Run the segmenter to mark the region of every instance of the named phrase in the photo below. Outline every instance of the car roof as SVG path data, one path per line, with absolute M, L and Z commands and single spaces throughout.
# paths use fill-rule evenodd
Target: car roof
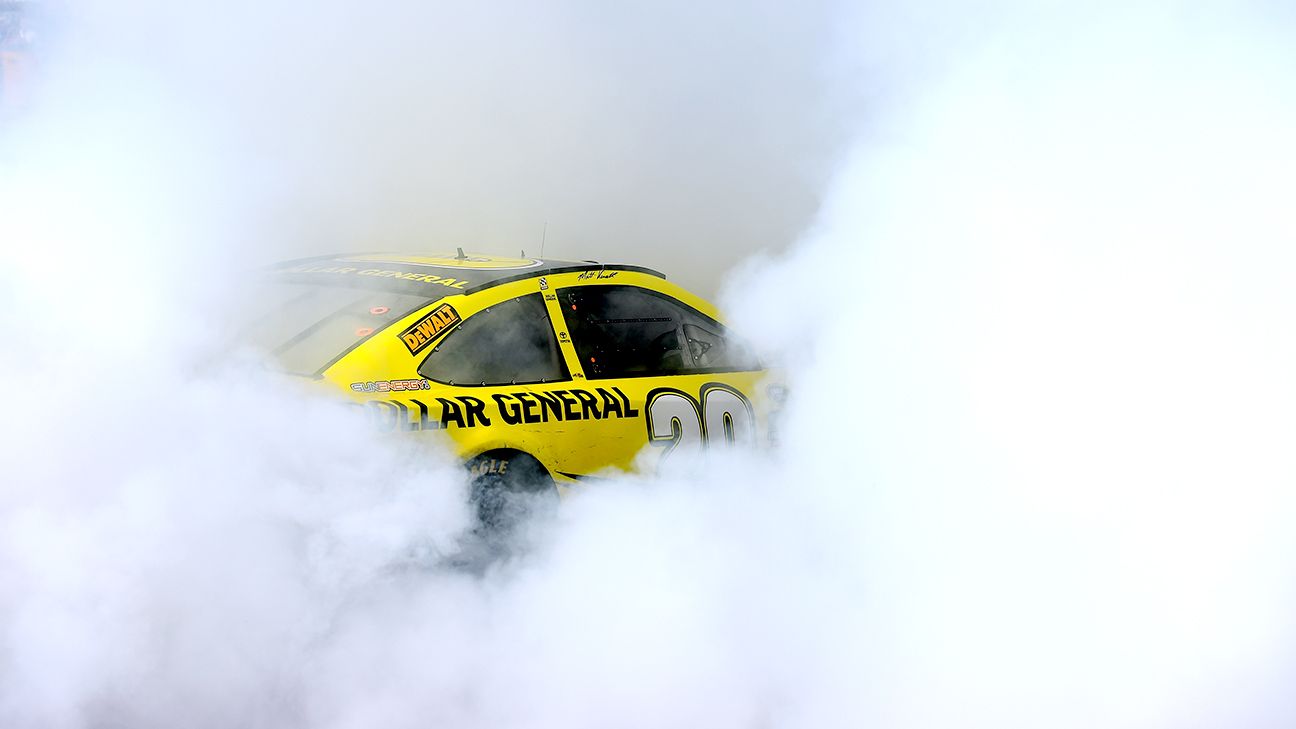
M 454 253 L 409 254 L 401 253 L 335 254 L 287 261 L 272 265 L 269 269 L 287 282 L 333 285 L 360 288 L 367 288 L 439 298 L 457 294 L 470 294 L 508 282 L 551 274 L 596 270 L 634 271 L 665 279 L 662 273 L 644 267 L 588 261 L 580 262 L 522 257 L 514 258 L 464 252 L 461 248 Z

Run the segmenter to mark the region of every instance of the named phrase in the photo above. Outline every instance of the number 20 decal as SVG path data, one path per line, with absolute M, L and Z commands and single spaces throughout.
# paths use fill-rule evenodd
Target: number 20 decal
M 691 447 L 721 443 L 728 445 L 752 445 L 756 426 L 750 402 L 738 391 L 726 385 L 712 383 L 701 387 L 700 400 L 674 388 L 658 388 L 649 393 L 645 410 L 650 444 L 666 448 L 663 459 L 680 446 Z

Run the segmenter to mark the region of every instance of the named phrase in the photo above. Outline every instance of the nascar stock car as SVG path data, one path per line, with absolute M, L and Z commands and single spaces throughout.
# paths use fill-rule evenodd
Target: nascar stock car
M 284 370 L 345 393 L 369 413 L 375 426 L 388 432 L 447 438 L 469 470 L 478 516 L 487 524 L 501 519 L 511 499 L 559 493 L 612 469 L 655 468 L 677 448 L 765 444 L 770 438 L 769 398 L 760 391 L 766 374 L 757 359 L 724 328 L 715 306 L 669 282 L 658 272 L 636 266 L 470 255 L 459 249 L 457 255 L 354 255 L 311 258 L 277 264 L 268 271 L 268 312 L 248 332 L 252 341 L 271 352 Z

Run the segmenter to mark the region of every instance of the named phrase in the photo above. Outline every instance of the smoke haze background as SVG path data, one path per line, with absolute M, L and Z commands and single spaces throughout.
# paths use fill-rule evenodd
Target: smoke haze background
M 1007 726 L 1218 727 L 1291 725 L 1293 664 L 1293 295 L 1293 16 L 1279 5 L 1160 3 L 861 6 L 663 5 L 641 11 L 590 4 L 434 6 L 78 4 L 36 109 L 0 143 L 5 339 L 0 368 L 11 387 L 0 455 L 0 724 L 7 726 Z M 329 250 L 477 247 L 505 254 L 530 243 L 549 220 L 548 254 L 649 264 L 704 290 L 748 254 L 723 291 L 734 321 L 787 368 L 793 389 L 778 455 L 716 460 L 652 478 L 624 479 L 570 501 L 528 554 L 481 578 L 435 568 L 466 524 L 461 478 L 444 455 L 386 441 L 222 349 L 220 311 L 242 303 L 228 273 L 256 260 Z
M 625 259 L 665 268 L 687 251 L 691 263 L 673 272 L 684 283 L 710 290 L 738 251 L 786 246 L 811 216 L 859 109 L 854 94 L 836 92 L 835 4 L 817 0 L 794 9 L 775 2 L 672 2 L 613 9 L 581 0 L 539 4 L 488 2 L 465 7 L 442 3 L 222 3 L 196 8 L 143 0 L 78 2 L 60 28 L 67 42 L 48 95 L 66 103 L 57 121 L 77 127 L 78 139 L 163 157 L 148 167 L 169 186 L 186 185 L 184 199 L 208 217 L 226 249 L 264 261 L 328 250 L 428 250 L 463 245 L 503 255 L 538 254 L 543 236 L 549 257 Z

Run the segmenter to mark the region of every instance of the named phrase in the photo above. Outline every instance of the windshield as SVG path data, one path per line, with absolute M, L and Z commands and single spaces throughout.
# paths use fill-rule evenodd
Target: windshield
M 245 338 L 251 345 L 271 354 L 288 373 L 316 377 L 347 352 L 392 322 L 431 302 L 429 297 L 330 286 L 295 283 L 267 283 L 257 300 L 259 313 L 245 330 Z

